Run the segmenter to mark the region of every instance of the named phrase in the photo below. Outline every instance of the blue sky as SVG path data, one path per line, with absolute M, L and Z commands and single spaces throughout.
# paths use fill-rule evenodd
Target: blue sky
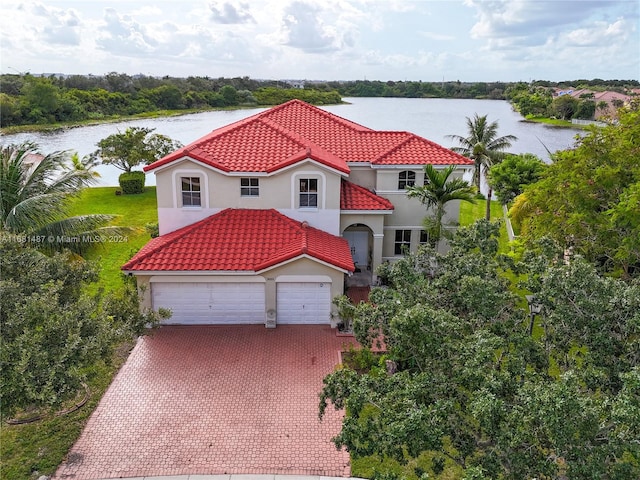
M 640 1 L 636 0 L 448 0 L 442 1 L 420 0 L 157 0 L 153 2 L 121 0 L 13 1 L 0 1 L 0 72 L 5 73 L 28 72 L 34 73 L 101 74 L 112 72 L 153 75 L 227 77 L 244 76 L 255 78 L 329 80 L 515 81 L 539 79 L 557 81 L 583 78 L 640 79 Z

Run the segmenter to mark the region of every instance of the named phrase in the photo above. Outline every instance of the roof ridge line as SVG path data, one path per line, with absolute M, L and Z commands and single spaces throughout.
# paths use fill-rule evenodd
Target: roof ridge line
M 370 163 L 377 164 L 380 160 L 394 152 L 398 150 L 403 146 L 412 140 L 416 135 L 406 131 L 401 133 L 407 134 L 407 138 L 406 138 L 379 156 Z

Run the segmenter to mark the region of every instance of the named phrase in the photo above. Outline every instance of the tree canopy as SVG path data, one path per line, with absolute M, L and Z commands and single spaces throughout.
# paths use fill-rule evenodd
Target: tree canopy
M 68 251 L 47 256 L 29 245 L 5 240 L 0 247 L 0 328 L 2 332 L 2 347 L 0 351 L 0 413 L 4 419 L 21 409 L 58 407 L 63 401 L 73 397 L 88 374 L 88 369 L 101 359 L 106 359 L 117 343 L 142 333 L 150 326 L 169 315 L 168 311 L 154 312 L 148 310 L 140 311 L 137 288 L 129 280 L 121 292 L 88 294 L 87 286 L 98 280 L 97 266 Z
M 515 198 L 523 192 L 525 186 L 535 182 L 539 180 L 546 165 L 541 159 L 532 154 L 524 154 L 516 155 L 508 154 L 502 162 L 491 167 L 488 173 L 488 183 L 495 192 L 500 202 L 504 205 L 511 203 Z
M 128 127 L 125 131 L 113 134 L 99 141 L 97 145 L 99 148 L 95 151 L 95 155 L 100 158 L 103 164 L 113 166 L 128 173 L 138 165 L 147 165 L 164 156 L 176 150 L 183 145 L 179 142 L 175 141 L 164 135 L 151 133 L 156 129 L 140 127 Z
M 320 416 L 330 404 L 348 410 L 341 431 L 334 440 L 337 446 L 345 446 L 355 457 L 376 454 L 405 462 L 425 451 L 433 452 L 434 472 L 438 463 L 453 462 L 475 478 L 604 478 L 635 479 L 640 473 L 640 370 L 640 284 L 600 277 L 594 267 L 578 256 L 565 265 L 560 248 L 546 241 L 517 260 L 497 254 L 498 227 L 483 220 L 461 231 L 451 240 L 451 250 L 443 256 L 426 247 L 388 267 L 389 287 L 372 289 L 370 303 L 357 305 L 353 329 L 360 344 L 370 346 L 381 336 L 387 353 L 382 358 L 396 363 L 397 373 L 377 368 L 361 375 L 346 367 L 327 375 L 320 403 Z M 538 326 L 533 336 L 528 333 L 528 311 L 523 298 L 515 294 L 502 273 L 526 274 L 522 287 L 533 293 L 542 306 Z
M 553 163 L 546 168 L 541 179 L 525 188 L 523 195 L 527 201 L 520 201 L 512 216 L 521 219 L 521 234 L 528 242 L 548 235 L 566 248 L 570 248 L 607 271 L 615 271 L 624 275 L 637 275 L 640 268 L 640 251 L 638 239 L 640 235 L 640 204 L 637 199 L 640 182 L 640 141 L 640 105 L 637 101 L 628 108 L 620 110 L 619 122 L 602 127 L 591 127 L 588 134 L 578 140 L 577 148 L 556 152 Z

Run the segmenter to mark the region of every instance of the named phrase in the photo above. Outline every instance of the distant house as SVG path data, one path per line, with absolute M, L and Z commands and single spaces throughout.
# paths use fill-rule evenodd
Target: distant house
M 243 120 L 218 129 L 144 168 L 156 175 L 159 226 L 160 236 L 152 240 L 121 268 L 147 287 L 146 307 L 168 307 L 174 312 L 170 322 L 179 324 L 254 323 L 334 323 L 332 298 L 345 292 L 345 278 L 355 272 L 367 274 L 370 282 L 375 282 L 375 269 L 384 262 L 400 259 L 406 250 L 414 251 L 427 240 L 423 227 L 424 205 L 406 195 L 406 186 L 423 184 L 425 163 L 441 168 L 456 166 L 454 176 L 460 177 L 474 165 L 472 161 L 416 134 L 400 131 L 376 131 L 295 99 Z M 445 221 L 457 221 L 459 213 L 459 201 L 448 204 Z
M 617 113 L 618 108 L 629 103 L 632 97 L 631 96 L 611 91 L 595 91 L 588 89 L 556 89 L 553 95 L 558 96 L 569 95 L 575 98 L 580 99 L 588 98 L 594 102 L 596 106 L 596 110 L 594 114 L 594 119 L 609 118 L 615 118 Z

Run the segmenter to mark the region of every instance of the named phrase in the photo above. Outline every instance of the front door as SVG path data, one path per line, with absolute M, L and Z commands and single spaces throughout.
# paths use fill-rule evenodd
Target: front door
M 345 231 L 342 236 L 348 241 L 354 263 L 361 268 L 368 268 L 368 242 L 369 232 L 365 231 Z

